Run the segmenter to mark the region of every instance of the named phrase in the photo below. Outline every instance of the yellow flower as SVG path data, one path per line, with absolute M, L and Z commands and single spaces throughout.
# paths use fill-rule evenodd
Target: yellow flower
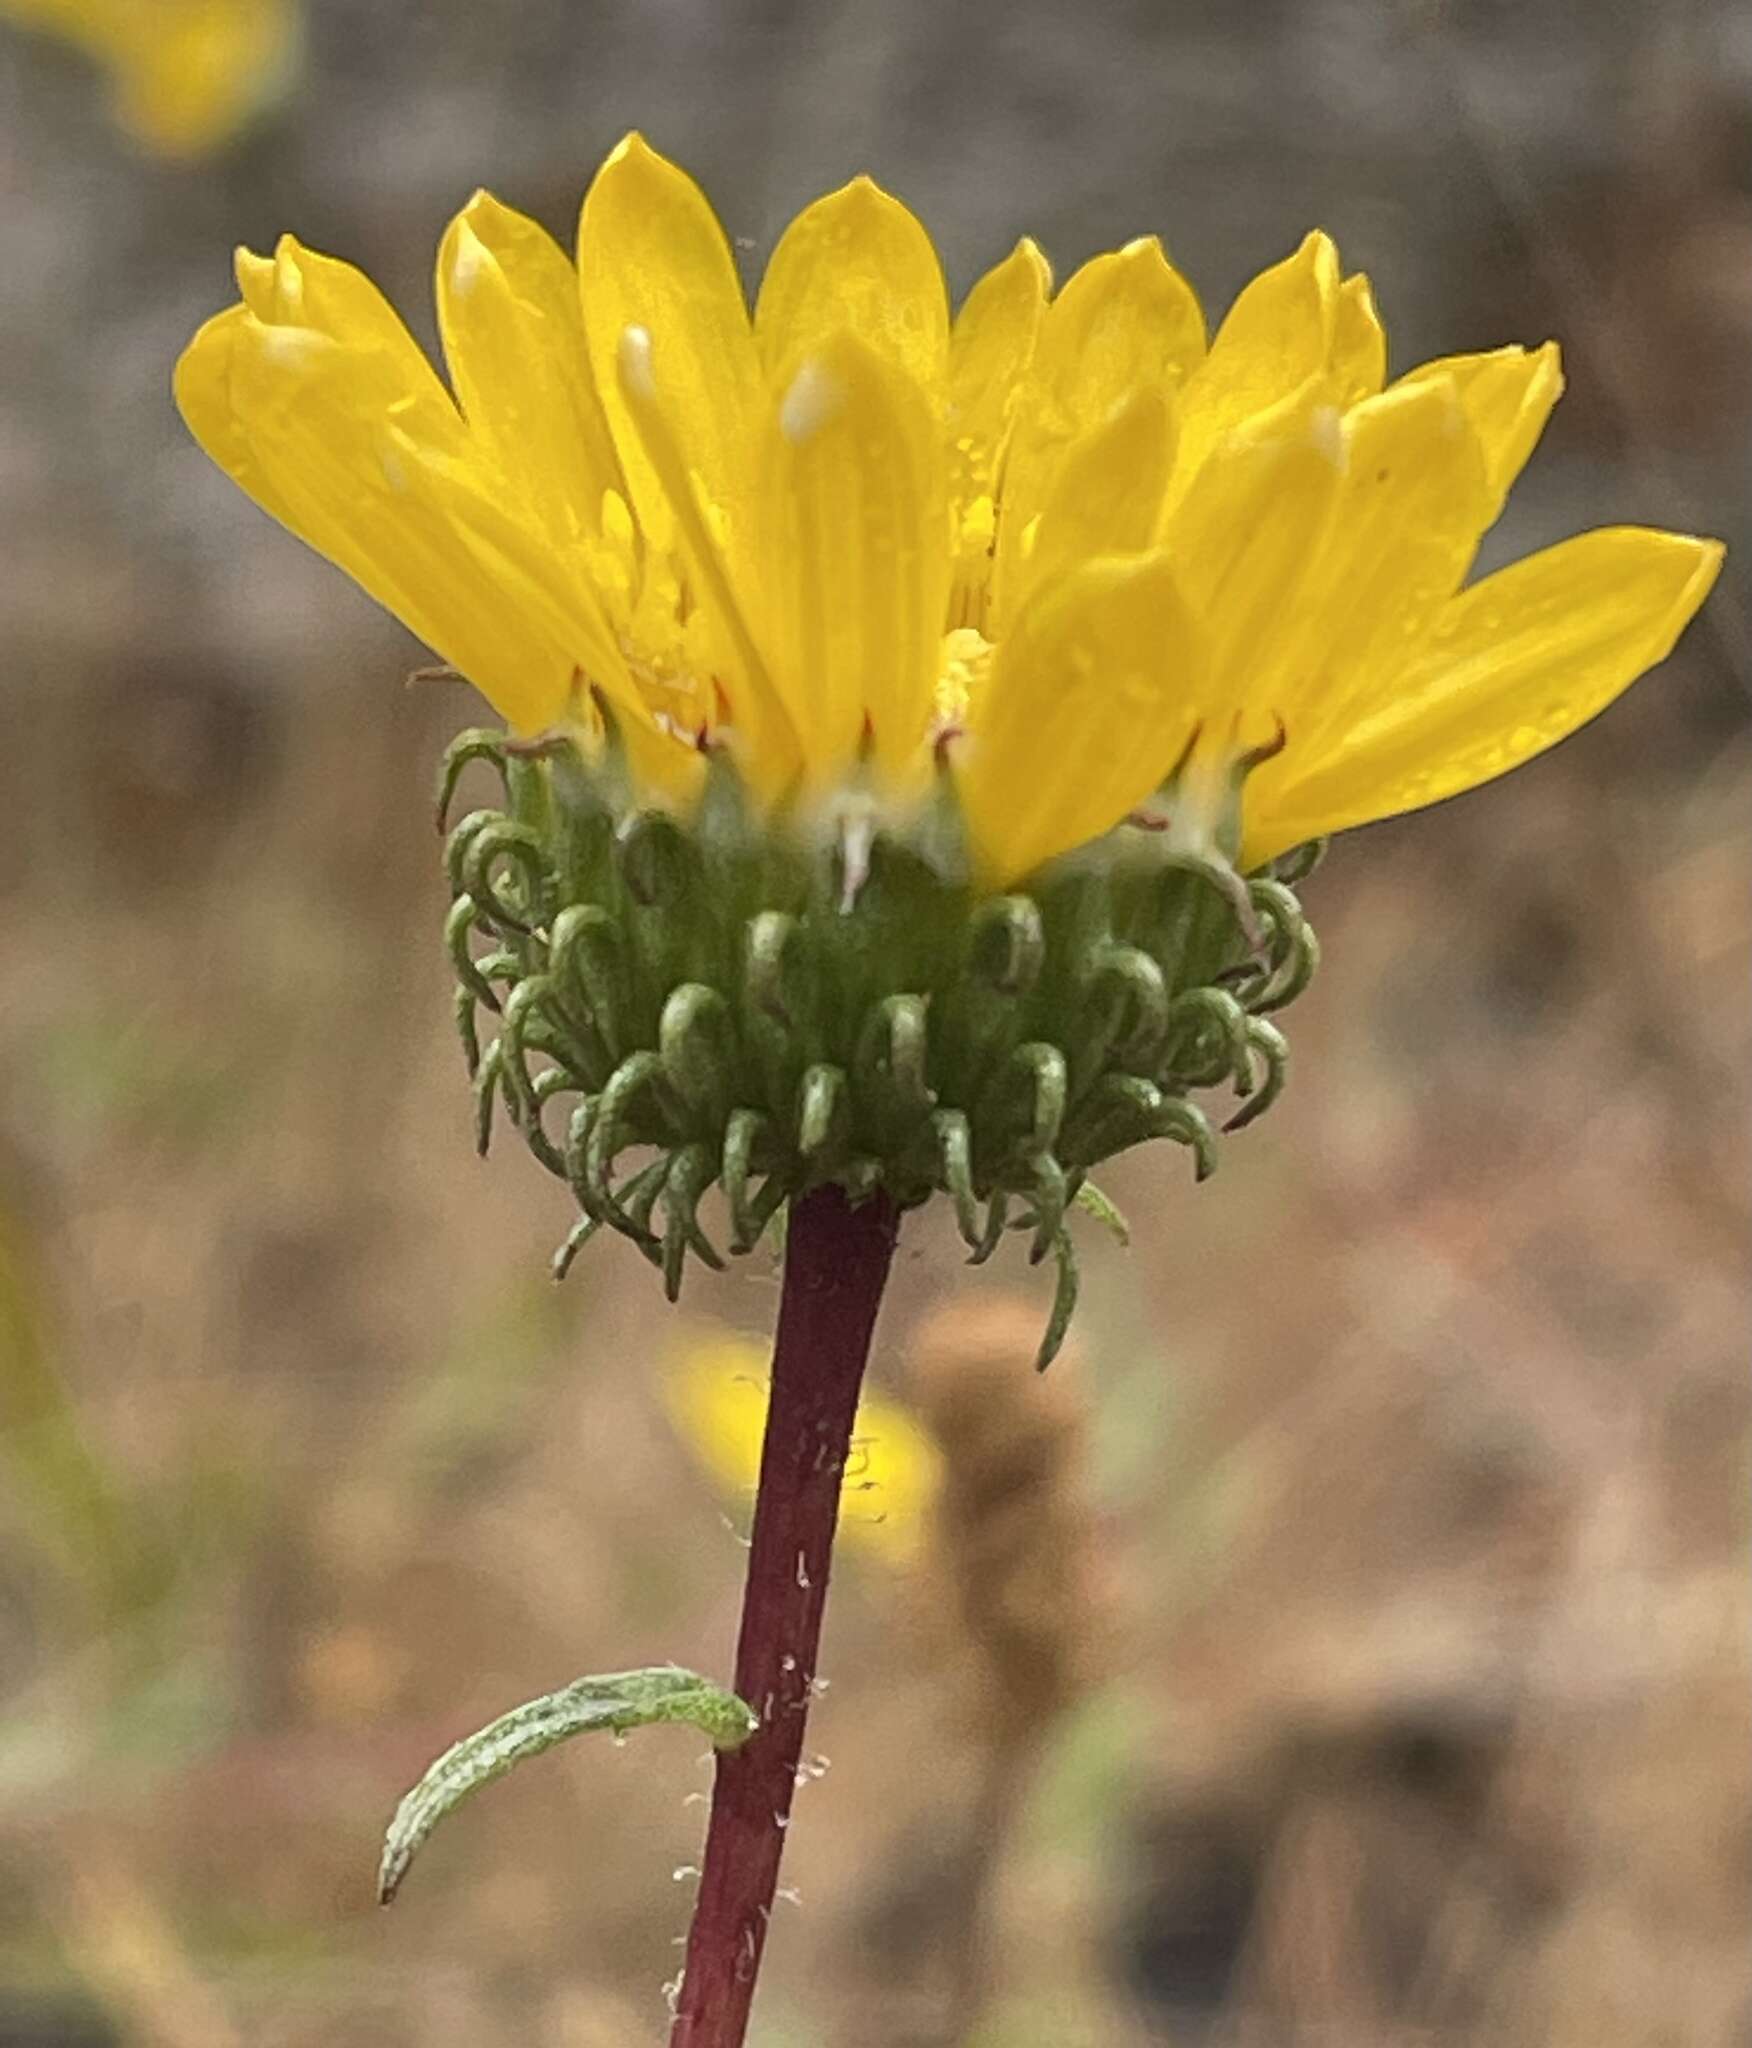
M 272 259 L 239 252 L 241 303 L 204 326 L 178 366 L 176 395 L 200 443 L 261 505 L 356 577 L 524 731 L 596 724 L 586 684 L 611 705 L 642 787 L 683 806 L 700 780 L 700 737 L 718 733 L 765 804 L 803 815 L 852 784 L 895 816 L 928 791 L 933 758 L 950 764 L 984 884 L 998 888 L 1155 806 L 1186 845 L 1261 862 L 1303 840 L 1443 798 L 1511 769 L 1588 719 L 1670 649 L 1717 574 L 1719 544 L 1643 528 L 1601 528 L 1469 585 L 1474 556 L 1561 388 L 1555 346 L 1452 357 L 1384 385 L 1385 345 L 1369 289 L 1319 232 L 1245 288 L 1209 343 L 1197 299 L 1152 237 L 1091 259 L 1054 296 L 1046 260 L 1027 240 L 976 285 L 953 320 L 934 246 L 906 208 L 863 177 L 805 209 L 778 241 L 750 317 L 726 236 L 692 180 L 632 135 L 601 168 L 583 205 L 576 270 L 540 227 L 479 193 L 448 230 L 438 259 L 437 304 L 454 397 L 363 275 L 286 237 Z
M 845 1542 L 895 1564 L 909 1564 L 919 1553 L 940 1482 L 940 1455 L 933 1441 L 902 1407 L 867 1392 L 858 1409 L 842 1491 L 841 1534 Z M 746 1340 L 727 1336 L 701 1342 L 674 1362 L 663 1383 L 664 1402 L 677 1433 L 717 1485 L 740 1506 L 754 1501 L 768 1404 L 769 1370 L 767 1350 Z
M 0 14 L 84 48 L 112 74 L 116 119 L 143 146 L 167 157 L 197 157 L 221 145 L 285 85 L 295 64 L 301 24 L 296 0 L 0 0 Z

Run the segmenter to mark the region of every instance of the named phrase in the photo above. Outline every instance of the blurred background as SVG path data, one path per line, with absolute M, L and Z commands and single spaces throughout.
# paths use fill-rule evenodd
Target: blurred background
M 518 1773 L 448 1825 L 387 1918 L 370 1903 L 380 1827 L 405 1784 L 457 1733 L 580 1672 L 667 1659 L 728 1669 L 748 1505 L 675 1426 L 668 1375 L 696 1340 L 770 1328 L 775 1277 L 759 1260 L 667 1315 L 625 1247 L 601 1246 L 560 1290 L 546 1276 L 570 1203 L 515 1145 L 476 1161 L 438 931 L 445 900 L 427 801 L 436 752 L 476 708 L 456 685 L 402 686 L 423 651 L 205 465 L 169 404 L 172 357 L 230 291 L 229 248 L 288 229 L 369 269 L 429 339 L 429 268 L 444 222 L 480 182 L 568 239 L 592 166 L 632 124 L 702 177 L 753 271 L 800 202 L 868 168 L 933 226 L 957 290 L 1030 229 L 1058 264 L 1158 229 L 1213 309 L 1318 222 L 1374 277 L 1396 360 L 1558 334 L 1571 388 L 1489 551 L 1493 563 L 1587 525 L 1635 519 L 1724 535 L 1727 575 L 1675 658 L 1576 741 L 1482 795 L 1342 843 L 1306 891 L 1328 964 L 1292 1017 L 1293 1089 L 1195 1198 L 1178 1149 L 1133 1154 L 1112 1177 L 1134 1245 L 1090 1244 L 1075 1346 L 1043 1383 L 1027 1371 L 1045 1284 L 1015 1258 L 967 1276 L 934 1218 L 909 1227 L 875 1373 L 939 1446 L 937 1487 L 852 1499 L 813 1741 L 755 2032 L 763 2048 L 1191 2048 L 1213 2042 L 1720 2048 L 1752 2040 L 1747 1526 L 1748 612 L 1752 503 L 1752 24 L 1735 0 L 940 6 L 933 0 L 502 0 L 0 0 L 0 2004 L 4 2048 L 613 2048 L 661 2041 L 709 1782 L 686 1732 L 572 1747 Z

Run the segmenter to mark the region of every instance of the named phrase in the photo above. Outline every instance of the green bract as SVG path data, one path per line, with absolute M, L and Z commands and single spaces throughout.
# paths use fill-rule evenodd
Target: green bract
M 1035 1261 L 1054 1253 L 1061 1278 L 1042 1363 L 1061 1340 L 1077 1284 L 1065 1214 L 1096 1165 L 1146 1139 L 1168 1137 L 1191 1148 L 1201 1180 L 1215 1168 L 1217 1139 L 1193 1092 L 1228 1085 L 1242 1101 L 1226 1128 L 1253 1121 L 1282 1091 L 1287 1046 L 1269 1017 L 1308 984 L 1318 947 L 1290 884 L 1313 866 L 1313 849 L 1245 881 L 1217 857 L 1178 849 L 1172 834 L 1130 827 L 1037 873 L 1024 893 L 976 894 L 948 781 L 903 834 L 853 795 L 813 829 L 787 829 L 751 811 L 727 751 L 711 754 L 705 795 L 691 820 L 634 804 L 614 749 L 589 762 L 565 736 L 524 743 L 476 730 L 448 749 L 441 782 L 441 818 L 466 764 L 486 760 L 500 772 L 504 808 L 472 810 L 450 833 L 448 947 L 459 979 L 456 1016 L 475 1084 L 482 1151 L 499 1101 L 544 1166 L 571 1185 L 583 1215 L 555 1262 L 559 1272 L 604 1224 L 632 1239 L 678 1292 L 689 1254 L 723 1268 L 700 1212 L 707 1190 L 722 1188 L 731 1253 L 752 1251 L 781 1203 L 830 1180 L 856 1194 L 882 1187 L 904 1209 L 945 1193 L 976 1264 L 1013 1228 L 1027 1232 Z M 476 1025 L 483 1006 L 499 1026 L 483 1052 Z

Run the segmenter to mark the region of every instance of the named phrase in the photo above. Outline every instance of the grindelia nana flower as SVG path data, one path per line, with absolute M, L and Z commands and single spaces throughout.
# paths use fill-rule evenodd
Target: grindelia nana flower
M 449 388 L 361 273 L 285 238 L 271 258 L 238 252 L 239 303 L 204 326 L 177 367 L 176 397 L 199 442 L 264 508 L 353 575 L 486 696 L 514 736 L 467 735 L 452 756 L 496 761 L 508 808 L 471 813 L 451 838 L 451 947 L 484 1133 L 501 1097 L 540 1158 L 577 1190 L 584 1222 L 623 1230 L 678 1282 L 687 1253 L 715 1259 L 696 1207 L 714 1181 L 727 1193 L 733 1249 L 748 1249 L 780 1202 L 830 1179 L 911 1205 L 942 1189 L 976 1258 L 1018 1225 L 1061 1264 L 1050 1350 L 1075 1290 L 1064 1217 L 1097 1162 L 1150 1135 L 1178 1138 L 1209 1171 L 1214 1138 L 1190 1091 L 1231 1080 L 1248 1121 L 1283 1085 L 1285 1043 L 1269 1016 L 1305 985 L 1316 951 L 1292 889 L 1306 842 L 1451 795 L 1513 768 L 1590 717 L 1670 648 L 1718 571 L 1717 543 L 1629 526 L 1591 531 L 1474 583 L 1472 563 L 1561 388 L 1555 346 L 1451 357 L 1389 382 L 1372 293 L 1319 232 L 1247 286 L 1209 340 L 1198 300 L 1152 237 L 1092 258 L 1056 291 L 1042 252 L 1025 240 L 951 311 L 935 249 L 907 209 L 863 177 L 805 209 L 778 240 L 750 315 L 727 239 L 697 186 L 633 135 L 609 156 L 584 199 L 576 267 L 537 224 L 478 193 L 444 235 L 436 282 Z M 546 1102 L 577 1096 L 563 1141 L 543 1129 Z M 477 1004 L 502 1018 L 484 1055 L 474 1034 Z M 658 1155 L 617 1183 L 616 1160 L 641 1145 Z
M 113 77 L 116 120 L 146 147 L 167 157 L 197 157 L 221 145 L 286 84 L 295 63 L 301 23 L 296 0 L 0 0 L 0 15 L 56 35 L 88 51 Z

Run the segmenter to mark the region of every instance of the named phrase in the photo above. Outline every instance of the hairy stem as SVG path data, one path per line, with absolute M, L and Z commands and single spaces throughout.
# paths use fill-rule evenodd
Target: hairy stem
M 843 1477 L 863 1372 L 896 1240 L 897 1214 L 880 1192 L 855 1207 L 838 1186 L 825 1186 L 794 1202 L 790 1215 L 767 1420 L 735 1669 L 734 1690 L 760 1717 L 759 1729 L 743 1746 L 718 1758 L 709 1826 L 670 2048 L 742 2048 L 765 1941 L 805 1734 Z

